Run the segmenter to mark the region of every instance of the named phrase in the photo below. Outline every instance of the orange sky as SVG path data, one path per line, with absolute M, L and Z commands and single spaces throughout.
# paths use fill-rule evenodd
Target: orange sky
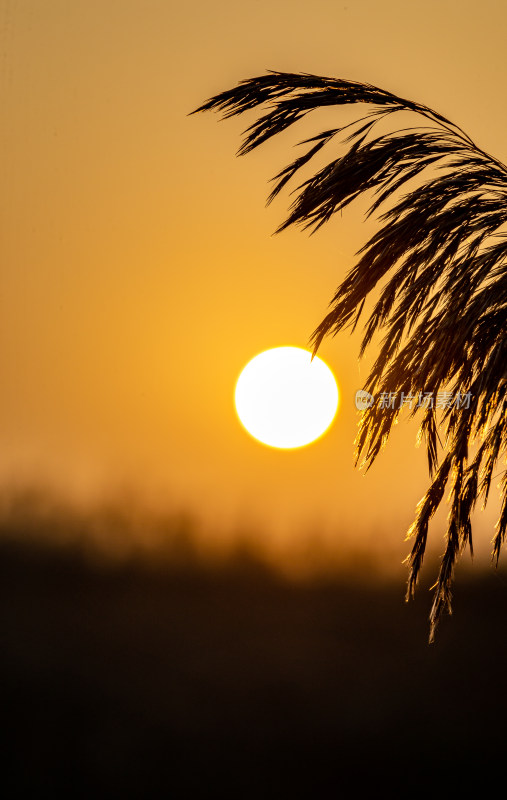
M 302 71 L 366 81 L 430 106 L 457 122 L 484 148 L 507 161 L 504 44 L 507 8 L 498 2 L 315 2 L 195 3 L 187 6 L 154 0 L 8 1 L 0 2 L 1 183 L 0 474 L 5 481 L 39 479 L 85 497 L 127 485 L 152 498 L 189 509 L 210 525 L 258 524 L 264 537 L 290 537 L 313 525 L 333 536 L 384 537 L 400 543 L 426 485 L 425 453 L 414 449 L 416 426 L 399 424 L 389 447 L 366 477 L 353 469 L 353 444 L 357 419 L 352 397 L 365 379 L 370 358 L 357 366 L 358 336 L 325 341 L 320 353 L 337 376 L 342 397 L 340 412 L 330 432 L 311 447 L 282 453 L 255 443 L 240 426 L 233 409 L 234 384 L 241 369 L 260 350 L 285 344 L 304 346 L 373 226 L 364 224 L 358 205 L 311 238 L 297 230 L 271 235 L 287 211 L 287 192 L 267 209 L 268 180 L 291 159 L 293 143 L 323 128 L 317 116 L 243 159 L 234 159 L 245 119 L 218 123 L 213 115 L 186 116 L 207 97 L 266 70 Z M 494 505 L 483 533 L 487 544 L 492 534 Z

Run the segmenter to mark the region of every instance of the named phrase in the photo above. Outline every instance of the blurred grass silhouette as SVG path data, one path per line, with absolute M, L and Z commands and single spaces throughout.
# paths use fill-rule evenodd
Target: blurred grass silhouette
M 73 511 L 43 493 L 32 490 L 2 497 L 0 526 L 1 614 L 3 711 L 8 738 L 3 774 L 6 791 L 33 795 L 44 790 L 73 797 L 110 796 L 134 797 L 208 796 L 213 788 L 247 799 L 262 795 L 327 797 L 376 789 L 382 780 L 393 796 L 404 791 L 416 772 L 418 787 L 447 786 L 456 787 L 486 773 L 503 754 L 503 717 L 507 700 L 503 676 L 507 648 L 504 634 L 507 582 L 504 572 L 458 573 L 456 615 L 443 623 L 435 646 L 427 646 L 428 597 L 422 591 L 412 604 L 403 604 L 404 584 L 349 565 L 301 581 L 287 579 L 246 547 L 210 560 L 195 540 L 191 519 L 179 515 L 160 520 L 135 518 L 113 505 L 85 513 Z M 116 542 L 111 559 L 95 543 L 110 531 L 114 542 L 141 524 L 151 545 L 141 558 L 138 543 L 122 550 Z

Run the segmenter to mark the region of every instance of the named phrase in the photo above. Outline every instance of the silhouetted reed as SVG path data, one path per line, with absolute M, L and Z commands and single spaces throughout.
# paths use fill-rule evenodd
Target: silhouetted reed
M 388 209 L 379 217 L 380 227 L 359 252 L 359 260 L 335 292 L 329 312 L 310 338 L 315 354 L 324 337 L 357 325 L 370 294 L 382 283 L 381 293 L 365 325 L 361 355 L 377 332 L 384 332 L 380 352 L 364 388 L 377 398 L 414 398 L 411 414 L 421 414 L 420 436 L 426 440 L 431 485 L 418 506 L 415 520 L 408 533 L 414 542 L 409 557 L 408 599 L 414 594 L 425 552 L 429 523 L 450 485 L 450 502 L 445 549 L 438 576 L 430 618 L 430 641 L 444 609 L 451 611 L 451 588 L 456 557 L 467 545 L 472 549 L 471 513 L 480 496 L 486 503 L 492 480 L 507 448 L 507 344 L 504 331 L 507 320 L 507 239 L 502 227 L 507 220 L 507 168 L 477 146 L 461 128 L 431 109 L 368 84 L 307 74 L 270 72 L 214 96 L 193 112 L 215 110 L 226 118 L 265 106 L 265 112 L 246 129 L 238 155 L 246 154 L 316 109 L 353 104 L 366 111 L 346 126 L 330 128 L 300 143 L 310 148 L 272 178 L 275 183 L 268 202 L 327 144 L 338 144 L 339 155 L 297 186 L 289 215 L 277 231 L 296 224 L 313 232 L 355 199 L 369 192 L 373 198 L 368 216 L 390 201 Z M 394 401 L 394 408 L 376 403 L 362 413 L 357 440 L 357 462 L 369 468 L 387 440 L 403 408 Z M 502 506 L 493 543 L 493 557 L 497 563 L 507 528 L 507 474 L 502 471 Z M 392 124 L 398 111 L 416 115 L 412 126 L 378 133 L 378 123 Z M 440 412 L 434 405 L 439 394 L 448 397 Z M 476 439 L 479 443 L 471 456 L 469 447 Z

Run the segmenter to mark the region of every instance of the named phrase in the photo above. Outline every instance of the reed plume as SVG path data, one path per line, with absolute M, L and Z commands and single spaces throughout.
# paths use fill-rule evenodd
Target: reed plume
M 443 611 L 451 611 L 451 589 L 456 558 L 468 546 L 473 553 L 471 514 L 479 498 L 487 501 L 491 483 L 507 452 L 507 344 L 504 332 L 507 316 L 507 233 L 502 229 L 507 220 L 507 167 L 478 147 L 461 128 L 429 107 L 402 98 L 371 85 L 347 80 L 271 71 L 212 97 L 192 113 L 214 110 L 225 118 L 263 107 L 263 113 L 246 130 L 238 155 L 246 154 L 318 108 L 355 105 L 359 113 L 351 123 L 326 130 L 299 143 L 307 149 L 274 177 L 268 203 L 327 145 L 334 145 L 334 158 L 295 188 L 289 215 L 277 231 L 296 225 L 314 232 L 355 199 L 368 192 L 371 202 L 366 216 L 377 215 L 378 229 L 357 254 L 358 260 L 337 289 L 327 314 L 309 340 L 315 354 L 324 337 L 355 328 L 363 313 L 366 299 L 376 290 L 379 297 L 364 324 L 361 355 L 376 333 L 383 334 L 379 353 L 364 388 L 385 403 L 376 402 L 361 415 L 357 440 L 357 462 L 368 469 L 387 441 L 393 425 L 404 408 L 421 419 L 419 435 L 426 443 L 430 480 L 429 488 L 417 507 L 415 520 L 408 533 L 414 544 L 407 560 L 409 569 L 407 599 L 414 594 L 423 561 L 429 524 L 448 488 L 450 492 L 445 551 L 441 561 L 430 617 L 430 642 Z M 493 541 L 493 558 L 497 564 L 507 528 L 507 470 L 501 470 L 501 510 Z M 395 113 L 413 112 L 411 127 L 396 127 Z

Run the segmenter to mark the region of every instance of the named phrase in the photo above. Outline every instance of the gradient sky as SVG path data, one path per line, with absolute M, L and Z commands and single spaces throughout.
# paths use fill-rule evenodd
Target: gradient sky
M 353 443 L 357 421 L 352 396 L 363 384 L 372 356 L 357 364 L 359 337 L 346 334 L 324 343 L 320 353 L 337 375 L 342 407 L 331 431 L 315 444 L 297 451 L 275 451 L 254 442 L 239 425 L 233 406 L 234 384 L 243 366 L 260 350 L 285 344 L 303 346 L 323 316 L 331 296 L 374 227 L 362 221 L 363 205 L 354 206 L 311 238 L 297 229 L 272 237 L 289 204 L 286 192 L 266 210 L 268 180 L 293 157 L 292 144 L 322 129 L 323 116 L 317 115 L 245 158 L 234 158 L 246 119 L 218 122 L 214 115 L 186 116 L 209 96 L 268 69 L 309 72 L 369 82 L 435 108 L 465 129 L 480 146 L 506 161 L 505 42 L 507 7 L 499 2 L 322 2 L 198 2 L 186 6 L 159 0 L 21 0 L 0 3 L 1 182 L 0 474 L 4 482 L 36 480 L 85 498 L 127 486 L 155 502 L 189 509 L 211 527 L 257 526 L 271 544 L 313 527 L 328 536 L 377 537 L 401 543 L 427 482 L 425 451 L 413 449 L 417 425 L 400 423 L 387 449 L 366 477 L 353 468 Z M 480 525 L 489 544 L 496 505 Z

